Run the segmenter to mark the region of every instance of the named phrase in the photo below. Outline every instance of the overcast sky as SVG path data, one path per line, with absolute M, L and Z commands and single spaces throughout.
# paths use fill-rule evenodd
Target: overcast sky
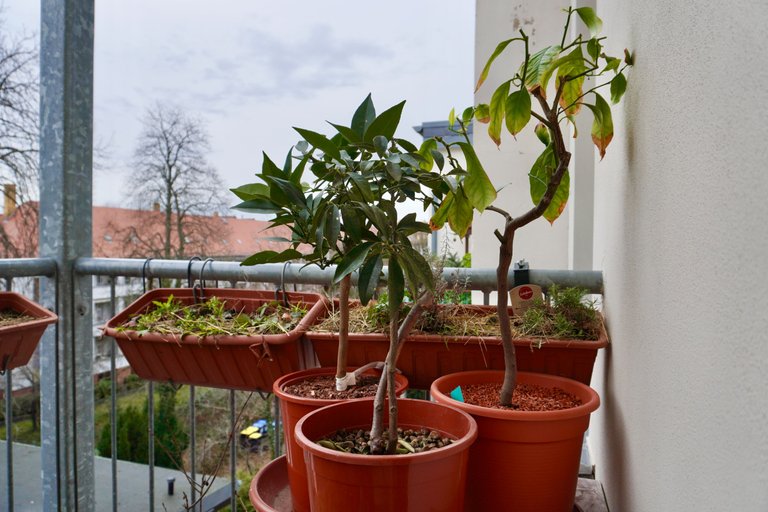
M 446 119 L 451 107 L 464 108 L 472 103 L 474 20 L 474 0 L 389 0 L 385 2 L 220 0 L 110 0 L 96 2 L 95 88 L 95 141 L 110 152 L 103 169 L 95 170 L 94 205 L 124 205 L 114 193 L 128 171 L 143 112 L 157 102 L 175 104 L 203 120 L 208 130 L 212 149 L 209 161 L 219 172 L 228 188 L 253 181 L 253 175 L 261 166 L 261 150 L 280 161 L 297 138 L 292 125 L 329 133 L 325 120 L 347 123 L 356 107 L 370 91 L 379 112 L 400 101 L 407 99 L 399 136 L 418 142 L 421 138 L 410 128 L 423 122 Z M 7 31 L 22 34 L 39 33 L 39 0 L 2 0 Z

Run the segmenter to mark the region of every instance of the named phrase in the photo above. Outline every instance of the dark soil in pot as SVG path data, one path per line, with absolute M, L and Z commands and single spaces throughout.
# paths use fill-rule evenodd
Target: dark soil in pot
M 288 394 L 299 397 L 315 399 L 339 400 L 374 397 L 378 386 L 378 377 L 372 375 L 359 378 L 357 384 L 349 387 L 343 391 L 336 390 L 335 385 L 335 375 L 318 375 L 320 376 L 308 377 L 304 380 L 284 386 L 283 391 Z

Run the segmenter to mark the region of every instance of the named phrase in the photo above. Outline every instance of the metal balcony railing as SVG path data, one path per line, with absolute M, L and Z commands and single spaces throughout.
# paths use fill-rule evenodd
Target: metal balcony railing
M 115 279 L 119 277 L 138 278 L 147 281 L 157 278 L 173 280 L 185 284 L 190 276 L 197 280 L 224 281 L 235 287 L 239 283 L 268 283 L 274 286 L 292 284 L 331 285 L 335 268 L 322 269 L 298 264 L 273 264 L 242 268 L 237 262 L 79 258 L 72 265 L 77 276 L 107 276 L 110 290 L 110 315 L 115 315 L 117 307 Z M 6 287 L 10 289 L 14 279 L 23 278 L 43 279 L 55 292 L 47 296 L 58 297 L 54 303 L 42 305 L 58 311 L 64 302 L 75 298 L 61 296 L 54 259 L 31 259 L 0 260 L 0 277 L 6 278 Z M 110 467 L 111 509 L 117 511 L 120 503 L 120 481 L 118 477 L 117 438 L 117 352 L 114 340 L 110 339 L 109 353 L 111 384 L 110 413 L 112 457 Z M 527 272 L 526 280 L 546 288 L 553 283 L 566 286 L 579 286 L 599 294 L 602 287 L 601 273 L 590 271 L 532 270 Z M 445 268 L 443 276 L 449 287 L 460 284 L 463 289 L 482 291 L 486 304 L 495 288 L 495 271 L 491 269 L 467 269 Z M 188 503 L 194 503 L 200 498 L 198 488 L 201 482 L 196 466 L 195 387 L 190 387 L 189 411 L 191 445 L 188 476 L 194 484 L 179 490 L 188 493 Z M 71 333 L 58 327 L 47 330 L 40 351 L 50 350 L 55 344 L 70 343 L 75 347 L 86 345 L 83 341 L 75 343 L 73 332 L 90 332 L 91 325 L 82 328 L 78 323 L 89 322 L 90 316 L 70 308 L 74 313 L 71 321 L 74 327 Z M 147 478 L 148 496 L 146 510 L 155 510 L 154 431 L 153 383 L 148 383 L 149 435 Z M 12 511 L 18 496 L 15 492 L 13 428 L 7 428 L 5 471 L 5 488 L 0 490 L 5 497 L 0 507 Z M 237 444 L 233 439 L 229 449 L 229 490 L 222 493 L 234 512 L 239 507 L 236 499 L 237 481 L 236 476 Z M 74 438 L 94 438 L 94 422 L 84 423 L 73 417 L 62 419 Z M 13 424 L 12 395 L 12 371 L 5 374 L 5 419 L 7 427 Z M 41 425 L 41 446 L 58 443 L 60 436 L 58 423 Z M 51 466 L 43 456 L 41 472 L 42 481 L 57 486 L 61 483 L 49 481 L 65 477 L 60 468 Z M 45 402 L 50 394 L 59 395 L 55 380 L 41 381 L 41 402 Z M 230 425 L 233 436 L 236 422 L 235 391 L 230 391 L 228 403 Z M 94 496 L 94 480 L 78 480 L 78 491 Z M 72 375 L 72 382 L 89 380 L 94 372 L 91 365 L 87 375 Z M 90 453 L 79 455 L 80 459 L 93 462 L 95 453 L 92 448 Z M 274 428 L 276 443 L 274 454 L 279 452 L 279 428 Z M 206 510 L 212 505 L 209 500 L 205 505 L 201 501 L 195 510 Z M 106 509 L 108 503 L 98 502 L 99 509 Z M 516 276 L 513 270 L 510 274 L 511 283 Z M 16 284 L 25 284 L 19 279 Z

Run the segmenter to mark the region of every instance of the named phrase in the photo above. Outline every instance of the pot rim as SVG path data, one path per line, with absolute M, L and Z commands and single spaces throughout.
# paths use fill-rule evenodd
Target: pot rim
M 431 401 L 414 399 L 398 399 L 398 403 L 408 402 L 422 404 L 426 407 L 439 407 L 449 409 L 451 414 L 459 414 L 467 423 L 467 432 L 446 447 L 418 453 L 390 455 L 374 455 L 352 454 L 326 448 L 307 438 L 302 431 L 302 426 L 316 415 L 323 414 L 342 414 L 341 409 L 352 406 L 360 406 L 360 402 L 370 402 L 372 415 L 373 398 L 363 399 L 343 402 L 327 406 L 305 415 L 295 426 L 295 440 L 302 449 L 322 458 L 363 466 L 398 465 L 405 465 L 428 462 L 445 458 L 458 454 L 468 449 L 474 442 L 478 435 L 478 428 L 475 420 L 472 416 L 461 409 Z M 413 422 L 407 422 L 403 425 L 412 426 Z M 366 417 L 363 423 L 367 424 L 370 418 Z M 430 428 L 429 424 L 420 426 Z
M 555 421 L 572 419 L 588 415 L 595 411 L 600 406 L 600 397 L 594 389 L 580 382 L 563 377 L 531 372 L 518 372 L 518 380 L 531 378 L 548 381 L 547 385 L 555 386 L 578 396 L 583 401 L 582 405 L 567 409 L 551 411 L 521 411 L 496 409 L 484 407 L 457 401 L 441 390 L 439 386 L 447 381 L 460 378 L 459 376 L 470 378 L 479 376 L 492 377 L 498 376 L 501 381 L 504 375 L 504 370 L 477 370 L 473 371 L 459 372 L 443 376 L 435 380 L 430 389 L 431 396 L 439 395 L 453 406 L 461 409 L 473 415 L 490 418 L 520 421 Z

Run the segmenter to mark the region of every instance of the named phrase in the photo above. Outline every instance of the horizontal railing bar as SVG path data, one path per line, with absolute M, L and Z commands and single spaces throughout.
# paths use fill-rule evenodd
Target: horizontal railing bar
M 256 282 L 278 284 L 282 282 L 286 284 L 310 284 L 327 286 L 332 284 L 335 266 L 321 268 L 315 265 L 305 265 L 300 263 L 276 264 L 266 264 L 244 267 L 237 262 L 227 261 L 215 261 L 205 264 L 203 277 L 207 280 Z M 141 277 L 144 269 L 146 278 L 186 278 L 188 266 L 194 279 L 198 279 L 204 262 L 198 261 L 189 262 L 182 260 L 167 260 L 153 259 L 145 265 L 146 260 L 138 259 L 93 258 L 78 258 L 75 264 L 75 272 L 86 275 L 95 275 Z M 530 269 L 528 273 L 529 282 L 547 288 L 553 284 L 570 287 L 575 286 L 587 289 L 590 293 L 602 293 L 603 282 L 601 271 L 586 271 Z M 496 270 L 487 268 L 445 268 L 442 275 L 449 287 L 487 292 L 496 290 Z M 514 270 L 509 270 L 510 283 L 514 283 Z M 352 277 L 352 281 L 356 282 L 357 277 L 356 272 Z
M 40 276 L 53 277 L 56 273 L 56 263 L 54 259 L 50 258 L 12 258 L 10 259 L 0 259 L 0 276 L 5 277 L 19 277 Z

